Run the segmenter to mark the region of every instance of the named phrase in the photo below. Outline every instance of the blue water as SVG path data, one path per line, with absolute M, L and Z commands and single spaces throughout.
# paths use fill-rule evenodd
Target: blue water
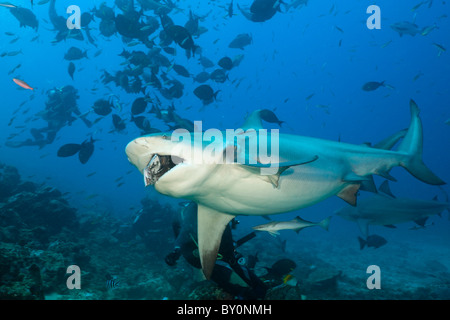
M 203 128 L 238 128 L 246 114 L 260 107 L 273 110 L 284 122 L 281 132 L 303 135 L 358 144 L 378 141 L 409 125 L 409 100 L 414 99 L 420 108 L 424 131 L 423 162 L 445 181 L 450 181 L 450 125 L 445 123 L 450 117 L 450 57 L 448 50 L 439 55 L 435 43 L 449 49 L 450 7 L 445 1 L 433 1 L 432 6 L 427 3 L 412 11 L 418 0 L 376 1 L 381 10 L 381 30 L 369 30 L 366 26 L 367 8 L 373 1 L 354 1 L 310 0 L 308 5 L 277 14 L 268 21 L 257 23 L 247 20 L 235 6 L 233 18 L 226 17 L 227 0 L 214 1 L 174 1 L 179 9 L 168 14 L 176 24 L 184 25 L 189 16 L 189 9 L 199 16 L 206 16 L 199 24 L 209 30 L 193 41 L 202 49 L 203 55 L 216 62 L 224 56 L 245 55 L 239 67 L 230 70 L 226 83 L 208 82 L 214 90 L 221 90 L 216 101 L 202 108 L 202 103 L 192 92 L 199 85 L 170 71 L 169 75 L 185 84 L 181 99 L 166 100 L 156 89 L 149 87 L 147 91 L 151 97 L 159 96 L 163 109 L 174 103 L 177 114 L 192 121 L 203 121 Z M 52 44 L 55 35 L 48 17 L 48 4 L 39 5 L 34 1 L 34 13 L 39 21 L 39 29 L 20 28 L 17 20 L 4 8 L 0 8 L 0 53 L 21 50 L 21 55 L 0 57 L 0 97 L 0 162 L 18 167 L 23 180 L 42 182 L 68 193 L 70 204 L 80 210 L 96 210 L 120 217 L 132 216 L 140 207 L 140 200 L 148 194 L 158 201 L 175 204 L 179 201 L 157 194 L 151 187 L 144 188 L 142 176 L 128 161 L 124 151 L 126 144 L 140 135 L 139 129 L 129 121 L 131 104 L 140 94 L 129 94 L 112 83 L 105 86 L 100 79 L 104 69 L 113 74 L 125 67 L 123 58 L 117 55 L 124 50 L 149 50 L 142 46 L 128 47 L 117 34 L 107 38 L 99 34 L 97 18 L 90 26 L 98 48 L 87 42 L 70 39 Z M 119 97 L 123 111 L 112 110 L 127 120 L 125 133 L 109 133 L 113 128 L 110 114 L 89 129 L 79 120 L 59 131 L 55 141 L 41 149 L 34 147 L 11 148 L 4 145 L 10 134 L 22 132 L 11 140 L 22 141 L 32 137 L 28 129 L 44 127 L 47 123 L 38 117 L 26 120 L 45 108 L 47 90 L 72 84 L 79 92 L 78 107 L 82 113 L 89 111 L 96 100 L 114 94 Z M 397 239 L 412 244 L 425 242 L 427 234 L 434 237 L 429 246 L 448 243 L 450 223 L 445 212 L 442 218 L 433 216 L 434 226 L 416 233 L 407 230 L 412 225 L 400 226 L 397 230 L 374 227 L 374 232 L 384 236 L 392 243 Z M 390 173 L 399 181 L 390 185 L 395 194 L 407 197 L 429 200 L 437 194 L 443 200 L 443 193 L 438 188 L 420 182 L 401 168 L 394 168 Z M 301 233 L 311 241 L 332 242 L 344 237 L 341 244 L 355 247 L 358 230 L 355 224 L 336 217 L 332 221 L 329 233 L 313 229 Z M 287 213 L 274 218 L 286 221 L 297 215 L 312 221 L 319 221 L 346 204 L 335 196 L 300 212 Z M 92 135 L 96 141 L 94 153 L 86 165 L 82 165 L 76 157 L 60 158 L 56 156 L 57 150 L 66 143 L 80 143 Z M 419 27 L 438 26 L 427 35 L 401 36 L 390 27 L 393 23 L 414 20 Z M 184 65 L 193 75 L 203 71 L 197 56 L 188 59 L 181 47 L 171 44 L 177 51 L 176 57 L 165 54 L 173 63 Z M 86 50 L 89 58 L 76 61 L 75 81 L 71 79 L 67 71 L 68 62 L 62 58 L 71 45 Z M 103 1 L 56 1 L 56 10 L 59 15 L 67 18 L 66 9 L 71 4 L 78 5 L 84 13 Z M 240 33 L 251 33 L 254 42 L 242 50 L 228 48 L 228 44 Z M 394 88 L 382 87 L 370 92 L 360 89 L 367 81 L 384 81 Z M 22 79 L 36 89 L 32 91 L 21 89 L 12 81 L 13 77 Z M 149 115 L 152 126 L 164 131 L 168 127 L 153 115 Z M 262 219 L 242 217 L 244 227 L 266 222 Z M 298 236 L 287 231 L 282 235 L 291 240 L 290 249 L 294 250 Z M 12 125 L 7 126 L 21 102 L 26 102 L 17 113 Z M 21 67 L 9 76 L 9 71 L 20 63 Z M 92 121 L 99 117 L 91 112 L 87 117 Z M 116 181 L 120 176 L 124 184 L 118 188 Z M 238 1 L 243 6 L 250 5 L 252 1 Z M 94 59 L 94 53 L 101 49 L 102 53 Z M 445 192 L 450 193 L 448 186 L 443 186 Z M 450 269 L 448 257 L 443 258 Z M 383 181 L 376 176 L 377 185 Z M 278 128 L 270 123 L 267 128 Z M 31 8 L 25 0 L 24 7 Z M 106 1 L 111 7 L 114 1 Z M 30 42 L 38 34 L 38 40 Z M 9 42 L 17 37 L 16 43 Z

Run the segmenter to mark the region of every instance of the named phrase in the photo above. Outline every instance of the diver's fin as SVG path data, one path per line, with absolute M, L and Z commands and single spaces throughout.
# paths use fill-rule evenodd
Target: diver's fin
M 357 193 L 361 185 L 357 184 L 351 184 L 347 186 L 337 194 L 337 196 L 353 206 L 356 206 L 357 197 Z
M 198 204 L 198 242 L 200 259 L 202 266 L 203 273 L 207 279 L 210 279 L 216 260 L 222 237 L 224 231 L 227 225 L 235 216 L 226 214 Z
M 446 183 L 437 176 L 429 169 L 425 165 L 422 161 L 423 144 L 422 125 L 419 115 L 420 111 L 416 103 L 411 98 L 410 103 L 411 119 L 410 126 L 402 142 L 399 147 L 399 152 L 405 153 L 407 157 L 404 162 L 400 163 L 406 170 L 419 180 L 432 185 L 442 185 Z

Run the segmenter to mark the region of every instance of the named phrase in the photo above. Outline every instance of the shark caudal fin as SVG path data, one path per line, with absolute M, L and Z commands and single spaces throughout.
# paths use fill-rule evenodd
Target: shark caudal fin
M 223 233 L 227 225 L 235 216 L 222 213 L 202 205 L 198 204 L 198 246 L 201 264 L 203 273 L 207 279 L 210 279 L 217 257 Z
M 399 164 L 402 166 L 416 178 L 426 183 L 433 185 L 442 185 L 446 183 L 437 176 L 429 169 L 425 165 L 422 160 L 423 139 L 422 132 L 422 124 L 419 115 L 420 111 L 416 103 L 411 98 L 410 102 L 411 118 L 410 126 L 404 138 L 399 147 L 399 152 L 406 153 L 408 156 Z

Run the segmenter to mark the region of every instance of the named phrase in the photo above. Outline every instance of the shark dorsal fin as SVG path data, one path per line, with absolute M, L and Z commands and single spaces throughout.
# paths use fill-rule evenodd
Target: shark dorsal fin
M 252 129 L 256 130 L 263 129 L 262 120 L 261 121 L 260 111 L 262 110 L 255 110 L 249 115 L 245 121 L 245 122 L 241 128 L 245 131 L 249 130 L 247 129 Z
M 390 189 L 389 184 L 387 180 L 386 180 L 380 185 L 379 190 L 381 192 L 382 192 L 387 195 L 394 199 L 396 198 L 393 194 Z
M 220 245 L 223 233 L 227 225 L 234 217 L 233 215 L 226 214 L 204 206 L 199 204 L 198 205 L 198 242 L 200 258 L 203 273 L 207 279 L 210 279 L 216 260 Z

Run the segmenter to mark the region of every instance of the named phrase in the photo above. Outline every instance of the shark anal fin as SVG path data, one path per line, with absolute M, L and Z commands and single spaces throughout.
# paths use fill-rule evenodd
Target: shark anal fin
M 203 273 L 207 279 L 210 279 L 216 260 L 220 245 L 223 233 L 227 225 L 235 216 L 216 211 L 216 210 L 198 204 L 198 242 L 200 258 Z
M 369 180 L 361 181 L 360 188 L 359 190 L 361 190 L 374 193 L 378 193 L 376 186 L 374 182 L 373 176 L 369 176 Z
M 394 199 L 396 198 L 392 192 L 391 192 L 389 184 L 387 180 L 386 180 L 380 185 L 379 190 L 381 192 L 382 192 L 387 195 Z
M 353 206 L 356 206 L 357 196 L 358 191 L 360 187 L 360 184 L 351 184 L 347 186 L 337 194 L 337 196 Z

